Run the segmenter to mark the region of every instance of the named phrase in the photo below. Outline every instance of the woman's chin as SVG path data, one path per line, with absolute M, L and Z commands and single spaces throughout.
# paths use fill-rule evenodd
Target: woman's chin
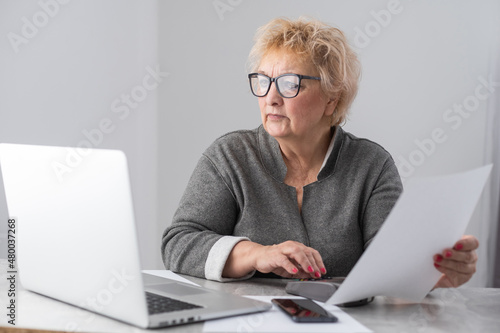
M 271 128 L 267 128 L 266 131 L 267 131 L 269 135 L 273 136 L 275 138 L 279 138 L 284 137 L 286 136 L 286 132 L 282 130 L 278 130 Z
M 265 130 L 269 133 L 268 134 L 276 138 L 279 137 L 283 137 L 287 135 L 289 131 L 288 131 L 286 127 L 281 124 L 272 121 L 268 121 L 264 126 Z

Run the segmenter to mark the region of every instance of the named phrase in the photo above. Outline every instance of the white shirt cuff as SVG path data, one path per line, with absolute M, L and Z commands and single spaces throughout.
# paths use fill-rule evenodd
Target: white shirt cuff
M 222 273 L 229 255 L 232 250 L 237 243 L 244 240 L 250 240 L 246 237 L 224 236 L 213 245 L 208 255 L 205 266 L 205 278 L 211 280 L 222 282 L 234 281 L 247 279 L 251 277 L 255 274 L 255 271 L 251 272 L 245 276 L 240 278 L 226 278 L 222 277 Z

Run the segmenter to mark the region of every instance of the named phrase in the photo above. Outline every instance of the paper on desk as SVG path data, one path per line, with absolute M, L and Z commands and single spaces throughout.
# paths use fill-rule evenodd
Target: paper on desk
M 338 322 L 334 323 L 297 323 L 281 311 L 273 304 L 273 308 L 265 312 L 222 319 L 206 321 L 203 328 L 203 332 L 253 332 L 257 333 L 262 332 L 273 332 L 277 333 L 284 332 L 288 333 L 303 332 L 357 332 L 361 333 L 366 332 L 373 332 L 335 306 L 318 303 L 333 314 L 338 318 Z M 254 299 L 270 303 L 272 298 L 281 298 L 284 296 L 245 296 Z M 287 296 L 287 298 L 299 298 L 301 297 Z
M 340 287 L 326 303 L 331 304 L 339 304 L 379 295 L 398 297 L 420 302 L 439 280 L 441 273 L 436 270 L 433 264 L 433 255 L 441 252 L 446 248 L 451 247 L 461 238 L 472 215 L 492 167 L 488 165 L 474 170 L 452 175 L 422 179 L 413 179 L 407 182 L 403 193 L 374 239 Z
M 169 270 L 142 270 L 143 273 L 149 274 L 161 277 L 170 279 L 181 282 L 186 283 L 197 286 L 199 286 L 199 285 Z

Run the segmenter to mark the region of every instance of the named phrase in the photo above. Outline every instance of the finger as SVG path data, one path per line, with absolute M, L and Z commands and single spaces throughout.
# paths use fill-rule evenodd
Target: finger
M 306 255 L 308 262 L 311 264 L 307 267 L 307 271 L 311 276 L 313 278 L 321 278 L 321 271 L 320 267 L 324 267 L 323 263 L 322 262 L 321 257 L 317 251 L 313 249 L 309 248 L 308 248 L 304 251 L 305 257 Z M 318 257 L 320 261 L 318 264 L 318 259 L 317 260 Z M 297 255 L 302 256 L 300 253 Z
M 284 278 L 302 278 L 300 274 L 301 273 L 293 274 L 288 273 L 288 271 L 281 267 L 279 267 L 271 271 L 273 273 Z
M 441 278 L 436 286 L 437 287 L 457 287 L 469 281 L 472 276 L 472 274 L 465 274 L 457 272 L 458 271 L 451 270 L 445 267 L 437 265 L 435 265 L 436 269 L 445 275 Z
M 461 251 L 469 251 L 477 249 L 479 246 L 479 242 L 477 238 L 471 235 L 464 235 L 460 240 L 456 242 L 453 248 L 454 250 Z
M 294 274 L 290 274 L 288 271 L 281 267 L 277 267 L 277 268 L 271 271 L 273 273 L 277 275 L 281 276 L 285 278 L 304 279 L 311 279 L 310 274 L 307 273 L 300 270 L 296 273 Z
M 281 255 L 281 257 L 278 261 L 277 269 L 282 269 L 292 276 L 297 274 L 298 272 L 299 274 L 299 270 L 296 265 L 294 265 L 286 255 Z
M 320 274 L 326 274 L 326 269 L 321 256 L 318 251 L 314 250 L 312 253 L 313 259 L 315 262 L 317 267 L 318 267 Z
M 301 252 L 293 255 L 293 259 L 296 260 L 301 268 L 301 272 L 303 272 L 308 275 L 309 278 L 316 278 L 315 271 L 315 266 L 314 268 L 313 263 L 310 259 L 305 253 Z
M 292 241 L 288 241 L 281 244 L 280 245 L 283 254 L 287 255 L 289 258 L 297 267 L 302 268 L 302 272 L 309 274 L 311 278 L 320 278 L 322 274 L 326 272 L 321 256 L 318 251 L 312 248 L 305 246 L 304 244 Z
M 442 268 L 451 271 L 463 274 L 474 274 L 476 270 L 476 266 L 475 261 L 471 262 L 466 262 L 458 261 L 447 259 L 441 259 L 439 255 L 435 257 L 435 261 L 434 265 L 438 268 Z
M 315 269 L 312 262 L 304 251 L 306 247 L 302 244 L 297 244 L 294 242 L 286 244 L 283 248 L 283 254 L 291 259 L 296 262 L 303 272 L 307 273 L 311 278 L 315 278 Z
M 292 263 L 286 255 L 282 253 L 282 249 L 277 245 L 263 247 L 265 248 L 264 255 L 260 256 L 259 257 L 255 264 L 255 269 L 263 273 L 267 273 L 276 271 L 282 269 L 291 275 L 297 274 L 299 271 L 298 267 L 293 263 Z
M 477 256 L 476 251 L 458 251 L 451 249 L 446 249 L 442 252 L 440 260 L 441 259 L 454 260 L 454 261 L 467 263 L 473 263 L 477 262 Z M 439 255 L 436 256 L 439 258 Z
M 298 267 L 299 269 L 298 273 L 293 276 L 293 278 L 308 279 L 316 279 L 317 277 L 310 274 L 312 273 L 308 270 L 306 269 L 302 269 L 302 267 L 300 264 L 296 263 L 294 259 L 292 258 L 290 258 L 291 262 L 295 264 L 294 265 Z
M 311 261 L 311 269 L 308 269 L 309 272 L 313 274 L 314 278 L 320 278 L 321 276 L 320 270 L 318 265 L 312 252 L 305 252 L 306 255 L 309 261 L 310 263 Z

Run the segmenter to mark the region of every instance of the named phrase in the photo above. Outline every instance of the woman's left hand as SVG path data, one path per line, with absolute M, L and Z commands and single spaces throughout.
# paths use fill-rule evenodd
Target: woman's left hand
M 451 249 L 446 249 L 440 254 L 434 255 L 434 264 L 437 270 L 443 274 L 435 286 L 435 288 L 444 288 L 457 287 L 469 281 L 472 276 L 476 271 L 477 254 L 475 250 L 479 247 L 479 242 L 476 237 L 469 235 L 464 235 Z

